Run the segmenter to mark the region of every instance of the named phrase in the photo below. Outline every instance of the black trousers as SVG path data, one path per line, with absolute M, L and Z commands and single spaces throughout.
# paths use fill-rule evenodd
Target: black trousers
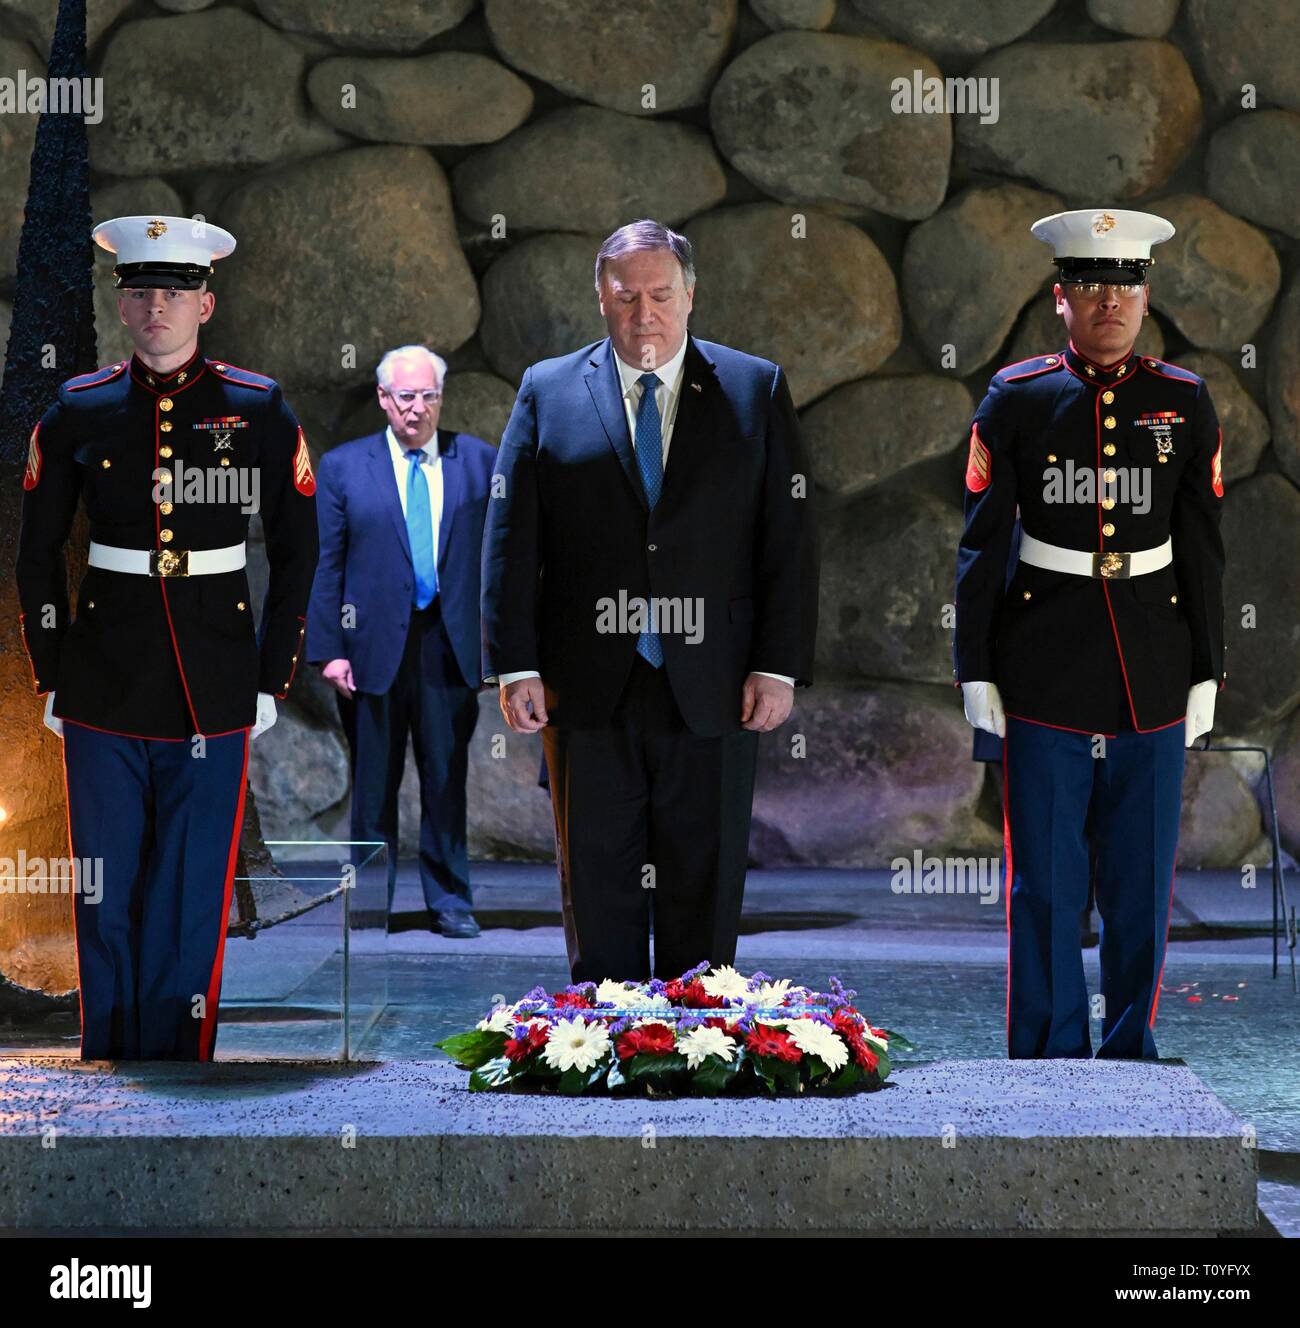
M 673 698 L 665 668 L 655 669 L 638 654 L 609 724 L 593 731 L 559 726 L 542 729 L 556 828 L 556 846 L 566 944 L 573 981 L 650 978 L 649 937 L 653 916 L 655 976 L 668 980 L 705 959 L 716 965 L 734 962 L 744 884 L 756 762 L 758 733 L 742 730 L 717 737 L 699 737 L 688 729 Z
M 404 770 L 408 733 L 413 745 L 419 778 L 421 810 L 419 869 L 425 903 L 431 911 L 469 911 L 472 901 L 468 862 L 466 788 L 469 746 L 478 718 L 477 688 L 466 685 L 442 619 L 438 595 L 425 610 L 413 609 L 402 661 L 392 687 L 384 695 L 357 691 L 351 699 L 339 697 L 339 708 L 351 750 L 353 783 L 351 834 L 354 840 L 384 840 L 388 845 L 388 903 L 391 910 L 396 876 L 398 837 L 398 794 Z

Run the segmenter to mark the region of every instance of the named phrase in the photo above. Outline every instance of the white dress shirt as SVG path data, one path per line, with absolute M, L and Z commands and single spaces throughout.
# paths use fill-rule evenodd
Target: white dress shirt
M 420 464 L 424 471 L 429 492 L 432 533 L 432 545 L 436 565 L 438 560 L 440 531 L 443 503 L 443 479 L 437 429 L 422 450 L 425 455 Z M 396 438 L 390 425 L 386 431 L 403 517 L 406 517 L 408 487 L 411 463 L 407 456 L 407 450 Z
M 655 372 L 661 383 L 654 389 L 661 423 L 662 451 L 662 466 L 666 474 L 668 454 L 682 386 L 687 339 L 685 334 L 678 349 L 662 367 L 650 370 L 626 362 L 614 351 L 622 393 L 622 397 L 630 438 L 635 452 L 636 421 L 644 389 L 639 380 L 645 372 Z M 502 686 L 523 678 L 540 676 L 537 671 L 521 671 L 501 675 L 497 680 Z M 769 673 L 764 674 L 793 685 L 794 677 Z

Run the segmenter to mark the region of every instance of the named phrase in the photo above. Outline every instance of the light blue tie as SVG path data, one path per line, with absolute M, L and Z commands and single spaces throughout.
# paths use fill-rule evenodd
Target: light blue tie
M 432 532 L 432 523 L 428 483 L 421 464 L 425 455 L 422 449 L 406 450 L 406 456 L 411 463 L 407 484 L 406 520 L 415 576 L 414 604 L 419 609 L 427 608 L 437 592 L 437 571 Z
M 661 381 L 654 373 L 645 373 L 638 379 L 643 389 L 636 418 L 635 449 L 649 507 L 653 510 L 661 494 L 663 477 L 662 438 L 661 422 L 655 392 Z M 656 668 L 661 667 L 664 660 L 661 642 L 658 633 L 653 630 L 645 630 L 639 636 L 636 648 L 638 653 Z M 651 624 L 655 623 L 651 604 Z

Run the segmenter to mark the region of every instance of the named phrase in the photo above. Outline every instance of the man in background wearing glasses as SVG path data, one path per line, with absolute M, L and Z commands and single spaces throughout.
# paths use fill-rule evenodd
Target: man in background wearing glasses
M 480 669 L 479 557 L 495 449 L 481 438 L 438 429 L 446 367 L 444 360 L 421 345 L 389 350 L 377 367 L 377 398 L 388 422 L 385 430 L 338 446 L 323 455 L 316 483 L 321 550 L 308 613 L 307 652 L 340 696 L 340 709 L 352 754 L 352 839 L 388 844 L 388 904 L 392 907 L 398 848 L 398 799 L 409 733 L 419 776 L 421 809 L 419 873 L 426 904 L 444 936 L 473 937 L 480 932 L 471 907 L 466 822 L 468 747 L 476 725 Z
M 1060 278 L 1052 290 L 1069 337 L 1066 349 L 1005 367 L 994 376 L 972 424 L 966 475 L 966 524 L 958 552 L 955 663 L 970 723 L 1004 738 L 1005 873 L 1008 898 L 1007 1036 L 1009 1057 L 1091 1056 L 1090 1017 L 1099 1020 L 1098 1057 L 1157 1058 L 1153 1032 L 1168 934 L 1186 747 L 1212 728 L 1215 696 L 1224 679 L 1222 500 L 1222 432 L 1205 382 L 1190 371 L 1133 351 L 1149 299 L 1146 277 L 1151 248 L 1175 232 L 1167 220 L 1142 212 L 1086 209 L 1036 221 L 1030 231 L 1053 248 Z M 1089 893 L 1089 846 L 1084 830 L 1090 810 L 1100 928 L 1100 993 L 1089 1003 L 1076 922 Z M 1008 550 L 1017 519 L 1022 527 L 1016 571 L 1007 584 Z

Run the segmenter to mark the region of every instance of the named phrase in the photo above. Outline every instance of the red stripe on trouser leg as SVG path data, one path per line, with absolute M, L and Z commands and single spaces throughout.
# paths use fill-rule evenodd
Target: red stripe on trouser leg
M 215 1032 L 224 953 L 234 875 L 244 812 L 249 754 L 249 735 L 245 730 L 243 757 L 238 797 L 228 855 L 217 944 L 214 963 L 207 991 L 204 1018 L 200 1029 L 199 1058 L 202 1062 L 211 1059 L 211 1048 Z

